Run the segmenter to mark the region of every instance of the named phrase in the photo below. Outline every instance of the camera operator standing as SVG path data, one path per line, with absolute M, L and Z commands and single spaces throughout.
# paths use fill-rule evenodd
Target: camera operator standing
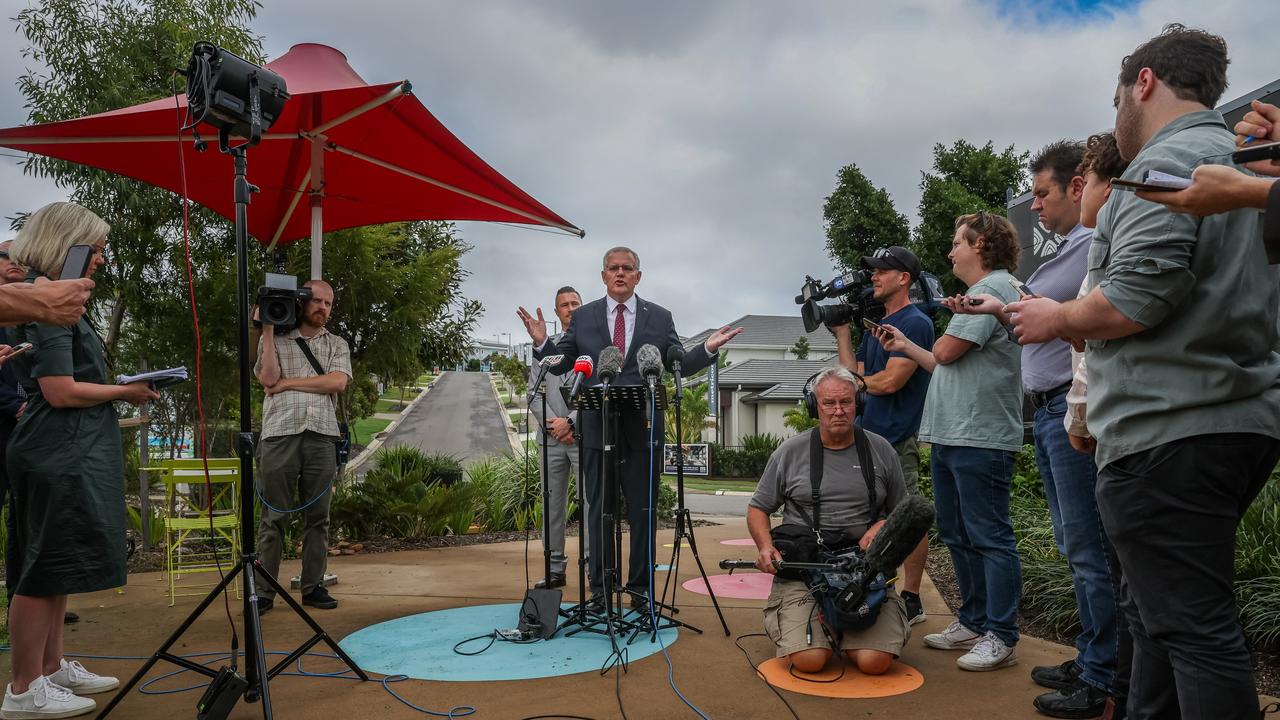
M 864 377 L 867 395 L 860 426 L 885 438 L 897 451 L 907 492 L 918 495 L 920 454 L 917 437 L 931 374 L 902 352 L 889 352 L 868 332 L 863 334 L 855 357 L 852 347 L 850 325 L 842 324 L 831 328 L 837 340 L 840 364 Z M 913 253 L 899 246 L 890 246 L 862 259 L 862 264 L 870 270 L 874 299 L 884 305 L 885 315 L 882 321 L 899 329 L 918 346 L 930 351 L 935 340 L 933 321 L 910 301 L 909 289 L 921 274 L 921 264 Z M 925 538 L 905 562 L 901 596 L 911 625 L 927 619 L 919 595 L 920 584 L 927 558 L 928 542 Z
M 757 568 L 765 572 L 778 573 L 773 561 L 786 559 L 774 544 L 774 534 L 812 539 L 817 531 L 830 551 L 839 552 L 856 546 L 865 550 L 882 526 L 887 513 L 907 497 L 896 450 L 885 438 L 855 427 L 857 379 L 849 370 L 839 366 L 823 369 L 811 382 L 819 423 L 817 428 L 785 440 L 770 458 L 747 509 L 748 528 L 758 550 Z M 870 626 L 851 629 L 830 626 L 829 617 L 817 628 L 814 594 L 803 580 L 780 576 L 776 578 L 764 611 L 765 630 L 776 645 L 776 657 L 786 657 L 799 672 L 817 673 L 828 663 L 837 645 L 864 675 L 878 675 L 887 671 L 911 634 L 903 601 L 890 585 Z M 783 524 L 771 531 L 769 514 L 783 507 Z M 863 452 L 874 466 L 872 482 L 863 473 Z
M 301 306 L 300 326 L 279 336 L 272 325 L 263 323 L 255 374 L 265 389 L 262 436 L 258 458 L 264 505 L 256 538 L 264 570 L 278 576 L 287 512 L 295 503 L 304 516 L 301 586 L 301 603 L 324 610 L 338 607 L 322 584 L 327 562 L 329 513 L 336 471 L 335 444 L 340 438 L 336 409 L 337 396 L 345 391 L 352 373 L 348 342 L 324 329 L 332 310 L 334 291 L 324 280 L 310 280 L 304 286 L 311 289 L 311 298 Z M 272 609 L 274 591 L 264 583 L 259 585 L 258 610 L 262 614 Z

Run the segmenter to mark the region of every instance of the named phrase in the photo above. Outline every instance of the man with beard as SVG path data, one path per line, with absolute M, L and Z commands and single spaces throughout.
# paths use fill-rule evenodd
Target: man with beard
M 257 538 L 263 569 L 275 578 L 279 570 L 283 538 L 289 511 L 295 509 L 304 515 L 301 587 L 301 603 L 326 610 L 338 606 L 322 584 L 327 561 L 329 514 L 332 485 L 336 475 L 335 444 L 339 438 L 336 410 L 337 395 L 344 392 L 352 375 L 348 343 L 324 329 L 332 310 L 334 291 L 324 280 L 310 280 L 304 285 L 312 290 L 312 297 L 304 304 L 299 327 L 277 336 L 274 326 L 263 324 L 255 373 L 265 390 L 259 461 L 260 481 L 264 500 Z M 274 591 L 264 583 L 258 586 L 258 609 L 260 614 L 272 609 Z
M 1097 496 L 1103 524 L 1115 548 L 1125 578 L 1122 600 L 1134 643 L 1128 711 L 1131 719 L 1166 718 L 1240 720 L 1259 717 L 1249 650 L 1237 615 L 1232 574 L 1236 528 L 1280 457 L 1280 356 L 1276 351 L 1279 292 L 1261 240 L 1261 219 L 1255 210 L 1239 210 L 1197 218 L 1120 191 L 1102 208 L 1089 258 L 1091 292 L 1066 304 L 1040 297 L 1007 305 L 1016 331 L 1024 344 L 1059 337 L 1088 339 L 1088 427 L 1097 440 Z M 1139 181 L 1152 170 L 1188 178 L 1198 166 L 1228 157 L 1235 145 L 1221 115 L 1212 109 L 1226 87 L 1227 49 L 1222 37 L 1172 24 L 1123 60 L 1116 95 L 1116 140 L 1120 156 L 1132 161 L 1122 178 Z

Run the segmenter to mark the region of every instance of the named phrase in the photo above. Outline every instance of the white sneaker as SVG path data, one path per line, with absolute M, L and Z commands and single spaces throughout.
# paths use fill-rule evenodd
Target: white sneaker
M 970 630 L 957 621 L 948 626 L 946 630 L 940 633 L 927 634 L 923 639 L 926 646 L 937 649 L 948 650 L 968 649 L 973 647 L 982 636 Z
M 993 633 L 989 632 L 980 638 L 970 651 L 957 659 L 957 665 L 962 669 L 976 672 L 989 671 L 1017 664 L 1016 649 L 1007 645 Z
M 110 691 L 120 686 L 116 677 L 101 676 L 89 671 L 78 661 L 69 662 L 62 658 L 59 670 L 48 676 L 49 680 L 55 684 L 67 689 L 80 696 Z
M 57 718 L 67 718 L 90 713 L 96 709 L 96 703 L 93 699 L 78 697 L 65 688 L 51 682 L 45 677 L 40 677 L 30 684 L 27 692 L 20 694 L 13 694 L 11 685 L 7 686 L 3 703 L 0 707 L 0 718 L 7 720 L 39 720 Z

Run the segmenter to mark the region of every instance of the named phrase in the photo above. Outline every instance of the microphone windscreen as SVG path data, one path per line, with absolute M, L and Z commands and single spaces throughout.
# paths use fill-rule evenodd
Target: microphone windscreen
M 653 344 L 645 344 L 640 347 L 637 352 L 637 363 L 642 377 L 649 377 L 660 378 L 662 373 L 662 357 L 660 352 Z
M 612 378 L 617 376 L 621 370 L 623 357 L 621 353 L 616 346 L 610 345 L 604 348 L 600 353 L 597 365 L 599 376 Z
M 582 373 L 584 377 L 588 378 L 591 377 L 593 370 L 593 362 L 589 355 L 580 355 L 575 361 L 573 368 L 573 372 Z
M 685 354 L 685 350 L 683 346 L 679 344 L 673 344 L 668 347 L 665 358 L 668 368 L 673 367 L 674 363 L 682 362 Z
M 557 365 L 564 360 L 564 354 L 554 355 L 544 357 L 540 362 L 540 366 L 549 367 Z
M 865 558 L 872 569 L 889 577 L 895 575 L 897 569 L 920 543 L 934 523 L 935 512 L 930 502 L 919 496 L 908 496 L 887 517 L 884 524 L 868 546 Z

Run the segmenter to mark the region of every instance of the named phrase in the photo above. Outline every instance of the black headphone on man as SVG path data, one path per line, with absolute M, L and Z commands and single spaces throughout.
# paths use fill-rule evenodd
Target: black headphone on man
M 812 384 L 815 378 L 824 371 L 819 371 L 809 377 L 805 382 L 803 388 L 803 403 L 810 418 L 815 419 L 819 418 L 818 409 L 818 402 Z M 867 395 L 867 389 L 865 378 L 856 372 L 848 371 L 856 378 L 855 405 L 855 417 L 861 416 L 865 407 Z

